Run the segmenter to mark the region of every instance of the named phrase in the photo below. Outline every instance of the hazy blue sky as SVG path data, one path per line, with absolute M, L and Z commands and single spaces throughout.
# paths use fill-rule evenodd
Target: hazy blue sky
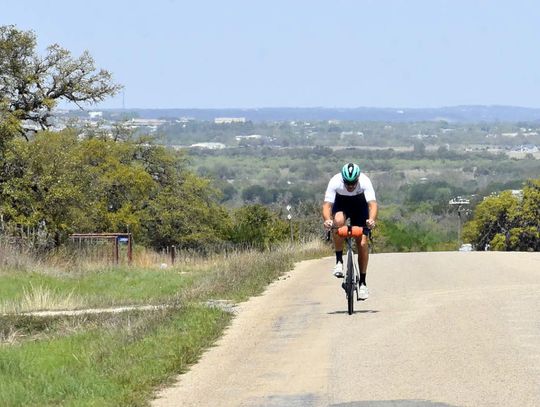
M 0 25 L 15 24 L 19 29 L 34 30 L 41 48 L 56 42 L 78 56 L 85 48 L 94 56 L 97 66 L 111 71 L 117 81 L 125 86 L 124 99 L 126 108 L 237 107 L 241 108 L 301 106 L 344 107 L 436 107 L 469 104 L 492 104 L 540 107 L 540 2 L 532 0 L 402 0 L 327 0 L 323 1 L 267 0 L 188 1 L 172 0 L 96 0 L 81 2 L 73 0 L 10 0 L 1 2 Z M 103 103 L 102 107 L 122 107 L 122 95 Z

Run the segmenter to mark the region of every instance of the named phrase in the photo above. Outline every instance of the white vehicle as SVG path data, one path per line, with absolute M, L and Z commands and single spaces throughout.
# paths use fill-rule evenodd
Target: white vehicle
M 460 252 L 469 252 L 473 250 L 472 246 L 473 245 L 469 243 L 465 243 L 461 245 L 459 249 Z

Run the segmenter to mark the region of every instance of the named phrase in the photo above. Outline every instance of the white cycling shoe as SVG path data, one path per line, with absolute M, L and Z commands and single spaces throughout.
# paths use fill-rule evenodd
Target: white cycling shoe
M 358 298 L 363 301 L 369 298 L 369 291 L 366 285 L 362 284 L 359 288 L 358 293 Z
M 333 275 L 338 278 L 342 278 L 344 277 L 343 270 L 343 263 L 339 262 L 337 262 L 333 270 Z

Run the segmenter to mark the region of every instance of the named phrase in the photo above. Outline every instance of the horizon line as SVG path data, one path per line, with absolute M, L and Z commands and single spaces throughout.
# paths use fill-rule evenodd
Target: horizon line
M 540 107 L 534 107 L 515 105 L 493 104 L 466 104 L 462 105 L 448 105 L 436 107 L 398 107 L 390 106 L 386 107 L 368 106 L 346 107 L 332 106 L 334 107 L 322 106 L 273 106 L 251 107 L 101 107 L 93 105 L 88 106 L 84 106 L 84 109 L 78 108 L 69 108 L 65 107 L 59 108 L 55 110 L 83 110 L 90 109 L 128 111 L 131 110 L 246 110 L 285 109 L 315 109 L 338 110 L 378 109 L 385 110 L 432 110 L 458 108 L 511 108 L 540 110 Z

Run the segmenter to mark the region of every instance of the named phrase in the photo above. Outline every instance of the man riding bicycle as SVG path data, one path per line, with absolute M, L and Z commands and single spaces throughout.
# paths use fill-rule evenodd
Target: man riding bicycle
M 351 226 L 362 226 L 364 231 L 361 237 L 355 238 L 358 250 L 358 261 L 360 268 L 360 287 L 358 293 L 360 299 L 365 300 L 370 296 L 366 283 L 366 278 L 369 254 L 368 238 L 376 223 L 378 207 L 374 190 L 371 181 L 365 174 L 361 172 L 359 166 L 353 163 L 349 163 L 344 165 L 340 173 L 333 176 L 328 183 L 322 208 L 322 213 L 325 229 L 329 230 L 333 227 L 344 226 L 347 218 L 351 219 Z M 344 237 L 340 237 L 337 233 L 337 229 L 333 229 L 333 236 L 336 258 L 336 264 L 332 273 L 339 278 L 343 278 L 343 251 Z

